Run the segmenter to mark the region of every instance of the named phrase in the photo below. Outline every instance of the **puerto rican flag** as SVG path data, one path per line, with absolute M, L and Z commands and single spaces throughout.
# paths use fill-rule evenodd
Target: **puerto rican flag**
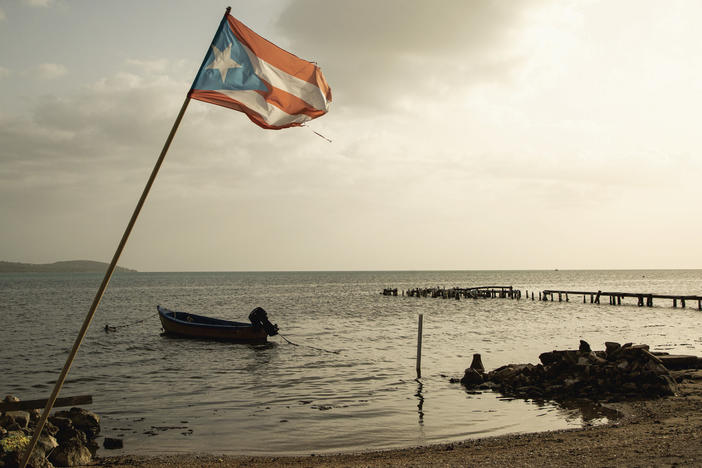
M 190 98 L 238 110 L 244 113 L 256 124 L 267 129 L 279 129 L 301 125 L 326 113 L 332 100 L 331 91 L 319 67 L 284 50 L 258 35 L 227 12 L 222 21 L 189 93 Z

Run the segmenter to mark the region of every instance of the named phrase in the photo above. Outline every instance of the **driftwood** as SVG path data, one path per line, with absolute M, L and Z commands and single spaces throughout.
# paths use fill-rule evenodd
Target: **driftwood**
M 38 400 L 29 400 L 14 402 L 8 402 L 4 401 L 0 402 L 0 412 L 36 409 L 40 409 L 45 407 L 48 399 L 40 399 Z M 92 404 L 92 395 L 79 395 L 81 396 L 76 396 L 57 398 L 53 406 L 58 407 L 75 406 L 77 405 Z

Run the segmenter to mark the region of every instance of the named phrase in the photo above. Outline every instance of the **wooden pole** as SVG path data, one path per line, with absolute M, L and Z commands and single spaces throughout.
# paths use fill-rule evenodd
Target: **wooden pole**
M 190 90 L 183 103 L 145 187 L 125 230 L 94 299 L 60 375 L 49 398 L 41 416 L 36 425 L 33 436 L 24 454 L 19 467 L 25 468 L 37 443 L 45 423 L 63 385 L 72 364 L 111 278 L 119 259 L 153 184 L 190 101 Z M 231 11 L 231 7 L 227 7 L 221 21 L 214 38 Z M 204 65 L 207 59 L 206 53 L 200 68 Z
M 417 348 L 416 371 L 418 380 L 421 377 L 421 361 L 422 339 L 423 317 L 423 313 L 420 313 L 418 319 L 418 331 Z
M 104 278 L 96 294 L 89 311 L 76 338 L 72 349 L 57 380 L 41 416 L 36 425 L 33 436 L 25 452 L 20 467 L 25 468 L 53 406 L 64 383 L 72 364 L 106 289 L 120 257 L 156 177 L 189 103 L 190 99 L 189 94 L 185 99 L 178 115 L 138 202 L 105 274 Z

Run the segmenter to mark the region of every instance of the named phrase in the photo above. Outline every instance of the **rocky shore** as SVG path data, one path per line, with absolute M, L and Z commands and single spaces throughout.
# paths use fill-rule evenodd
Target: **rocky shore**
M 583 398 L 598 402 L 605 401 L 611 402 L 641 398 L 654 398 L 675 395 L 678 386 L 670 370 L 686 368 L 695 369 L 702 368 L 702 360 L 694 356 L 670 355 L 666 353 L 650 353 L 648 345 L 621 344 L 614 342 L 607 342 L 603 351 L 593 351 L 588 343 L 581 340 L 578 350 L 558 350 L 542 353 L 539 357 L 541 364 L 508 364 L 486 374 L 479 354 L 475 355 L 470 367 L 466 369 L 460 382 L 469 389 L 495 390 L 505 395 L 525 398 L 564 401 Z
M 57 411 L 48 418 L 28 465 L 35 468 L 44 468 L 90 465 L 99 447 L 95 439 L 100 432 L 100 419 L 98 415 L 82 408 L 74 407 L 67 411 Z M 24 449 L 28 446 L 40 415 L 38 408 L 29 411 L 17 410 L 0 413 L 0 468 L 13 468 L 19 465 Z M 2 402 L 12 404 L 21 402 L 18 397 L 7 395 Z M 104 438 L 105 446 L 120 442 L 115 439 Z

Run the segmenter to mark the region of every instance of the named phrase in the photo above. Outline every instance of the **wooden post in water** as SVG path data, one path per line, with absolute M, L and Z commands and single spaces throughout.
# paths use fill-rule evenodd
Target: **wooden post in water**
M 417 348 L 416 371 L 418 380 L 421 377 L 421 361 L 422 339 L 423 317 L 423 313 L 420 313 L 418 319 L 418 331 Z

